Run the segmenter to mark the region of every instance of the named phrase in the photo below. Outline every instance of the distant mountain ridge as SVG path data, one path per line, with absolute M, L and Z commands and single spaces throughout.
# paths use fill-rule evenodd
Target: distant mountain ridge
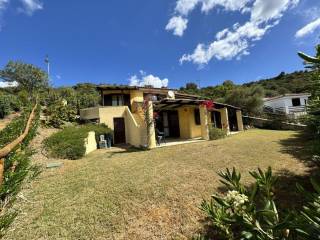
M 241 86 L 248 87 L 260 86 L 264 89 L 266 97 L 271 97 L 284 94 L 291 93 L 301 93 L 310 92 L 311 84 L 311 78 L 313 73 L 310 71 L 294 71 L 296 72 L 285 74 L 287 73 L 282 72 L 277 76 L 273 78 L 265 79 L 253 82 L 246 83 Z

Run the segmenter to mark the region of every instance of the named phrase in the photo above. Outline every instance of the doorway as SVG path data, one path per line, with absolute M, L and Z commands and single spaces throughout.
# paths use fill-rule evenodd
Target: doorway
M 114 143 L 117 144 L 121 144 L 126 143 L 125 123 L 125 122 L 124 118 L 115 118 L 113 119 L 114 123 Z
M 168 120 L 169 136 L 171 137 L 178 138 L 180 137 L 180 133 L 179 118 L 178 111 L 169 111 L 167 112 Z

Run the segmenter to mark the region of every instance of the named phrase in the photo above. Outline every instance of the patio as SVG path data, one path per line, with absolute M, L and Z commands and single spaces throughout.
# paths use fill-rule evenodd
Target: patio
M 157 145 L 157 148 L 160 148 L 172 146 L 186 144 L 202 142 L 206 141 L 204 140 L 200 137 L 198 138 L 188 139 L 174 138 L 170 138 L 166 139 L 166 143 L 162 142 L 161 143 L 160 145 Z

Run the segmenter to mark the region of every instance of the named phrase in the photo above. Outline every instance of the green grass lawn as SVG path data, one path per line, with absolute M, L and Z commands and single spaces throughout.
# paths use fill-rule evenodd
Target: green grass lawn
M 22 211 L 4 239 L 149 239 L 188 239 L 196 233 L 202 231 L 204 216 L 198 208 L 203 198 L 208 199 L 211 194 L 219 190 L 220 184 L 216 172 L 227 167 L 234 167 L 243 172 L 244 181 L 249 184 L 251 180 L 247 172 L 258 167 L 265 168 L 272 166 L 274 171 L 286 176 L 298 177 L 305 175 L 308 169 L 300 159 L 298 155 L 290 153 L 292 147 L 298 147 L 300 142 L 295 140 L 296 133 L 289 131 L 275 131 L 252 130 L 221 140 L 175 146 L 147 151 L 116 153 L 112 154 L 102 150 L 97 151 L 78 161 L 65 161 L 62 169 L 45 170 L 38 179 L 22 192 L 24 197 L 18 201 L 15 207 Z M 285 185 L 285 192 L 295 192 L 289 185 Z

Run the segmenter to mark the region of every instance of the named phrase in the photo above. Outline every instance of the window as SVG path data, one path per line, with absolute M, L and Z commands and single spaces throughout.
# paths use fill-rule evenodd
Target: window
M 123 106 L 124 104 L 124 100 L 123 95 L 113 95 L 112 98 L 112 106 Z
M 109 95 L 104 95 L 104 105 L 107 106 L 130 106 L 130 95 L 122 94 L 107 94 Z
M 201 125 L 200 114 L 200 113 L 199 109 L 194 109 L 195 124 L 197 125 Z
M 292 106 L 301 106 L 300 98 L 293 98 L 292 101 Z

